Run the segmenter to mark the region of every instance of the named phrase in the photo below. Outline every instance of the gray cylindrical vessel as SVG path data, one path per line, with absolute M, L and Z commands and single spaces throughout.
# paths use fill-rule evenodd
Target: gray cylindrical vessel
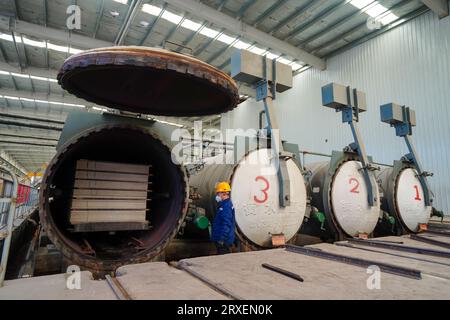
M 368 201 L 368 195 L 365 181 L 362 172 L 362 166 L 356 157 L 343 156 L 339 161 L 314 163 L 306 165 L 306 169 L 311 173 L 308 188 L 311 198 L 311 205 L 316 208 L 326 216 L 328 231 L 337 239 L 359 236 L 363 234 L 370 235 L 376 227 L 380 214 L 380 204 L 370 208 Z M 378 189 L 374 190 L 374 197 L 379 198 Z M 375 176 L 370 173 L 375 185 Z
M 389 213 L 395 218 L 397 227 L 400 228 L 399 233 L 414 233 L 419 232 L 421 224 L 427 224 L 430 218 L 432 207 L 425 205 L 423 189 L 417 175 L 417 171 L 409 165 L 400 162 L 396 162 L 393 167 L 385 168 L 376 176 L 383 194 L 381 205 L 381 209 Z
M 270 162 L 273 153 L 268 149 L 261 149 L 250 152 L 236 164 L 230 165 L 208 165 L 201 171 L 190 178 L 190 185 L 197 189 L 202 198 L 195 203 L 200 206 L 205 208 L 210 219 L 213 219 L 217 204 L 214 202 L 215 186 L 220 181 L 229 181 L 232 189 L 231 196 L 236 211 L 236 232 L 239 239 L 251 248 L 272 248 L 271 237 L 282 233 L 287 241 L 291 240 L 299 230 L 303 221 L 306 209 L 306 188 L 302 173 L 293 160 L 288 160 L 287 164 L 291 194 L 291 205 L 284 208 L 279 207 L 279 187 L 274 162 Z

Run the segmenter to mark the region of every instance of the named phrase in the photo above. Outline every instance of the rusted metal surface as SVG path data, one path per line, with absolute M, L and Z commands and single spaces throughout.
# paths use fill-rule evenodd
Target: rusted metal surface
M 70 263 L 91 271 L 96 278 L 102 278 L 107 274 L 113 274 L 117 268 L 123 265 L 147 262 L 158 256 L 176 235 L 186 215 L 188 202 L 188 191 L 187 175 L 183 166 L 174 164 L 170 161 L 170 146 L 164 142 L 154 129 L 145 128 L 128 124 L 107 124 L 93 127 L 80 133 L 67 141 L 59 148 L 57 153 L 48 166 L 44 175 L 40 191 L 40 202 L 39 207 L 40 217 L 48 237 Z M 124 157 L 143 163 L 151 162 L 158 167 L 154 174 L 157 181 L 156 187 L 166 187 L 172 196 L 168 199 L 161 199 L 164 203 L 151 202 L 156 206 L 152 214 L 152 228 L 144 230 L 117 232 L 111 236 L 104 232 L 90 232 L 79 234 L 70 232 L 71 225 L 68 221 L 69 210 L 68 203 L 72 190 L 66 186 L 72 186 L 69 180 L 75 177 L 76 160 L 85 156 L 89 159 L 96 160 L 101 156 L 103 160 L 114 161 L 120 161 Z M 84 240 L 87 240 L 95 255 L 91 255 Z M 134 237 L 133 246 L 129 246 L 130 236 Z
M 239 101 L 238 89 L 235 82 L 230 76 L 214 67 L 192 57 L 157 48 L 137 47 L 110 47 L 91 50 L 75 55 L 65 61 L 58 75 L 59 84 L 65 89 L 76 96 L 97 104 L 116 109 L 139 113 L 170 116 L 194 116 L 220 114 L 234 109 Z

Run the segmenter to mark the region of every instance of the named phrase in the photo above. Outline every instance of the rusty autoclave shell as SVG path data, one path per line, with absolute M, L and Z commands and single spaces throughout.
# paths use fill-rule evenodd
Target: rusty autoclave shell
M 168 126 L 156 123 L 149 128 L 142 127 L 134 124 L 117 121 L 114 123 L 97 125 L 75 136 L 62 145 L 48 166 L 43 178 L 40 193 L 40 218 L 49 238 L 71 263 L 92 271 L 95 277 L 101 277 L 116 270 L 121 265 L 146 262 L 158 256 L 176 234 L 186 215 L 188 194 L 187 177 L 184 167 L 171 161 L 171 145 L 164 133 Z M 138 230 L 122 231 L 111 234 L 107 232 L 98 232 L 78 233 L 70 231 L 73 227 L 69 220 L 71 199 L 74 185 L 76 161 L 80 159 L 98 160 L 121 163 L 148 164 L 153 166 L 151 201 L 147 202 L 148 210 L 148 218 L 151 222 L 151 228 L 147 230 Z
M 82 130 L 62 145 L 48 167 L 43 180 L 40 203 L 41 218 L 50 238 L 71 262 L 92 270 L 100 275 L 113 271 L 120 265 L 148 261 L 157 256 L 175 235 L 186 214 L 188 194 L 187 187 L 187 177 L 183 167 L 172 163 L 170 156 L 170 139 L 164 142 L 158 138 L 164 130 L 155 124 L 144 130 L 138 125 L 131 124 L 131 118 L 126 121 L 115 120 L 113 125 L 104 119 L 97 125 L 88 130 Z M 191 116 L 217 114 L 233 109 L 239 100 L 235 82 L 226 74 L 209 65 L 191 57 L 159 49 L 139 47 L 116 47 L 91 50 L 73 56 L 65 61 L 58 76 L 59 84 L 71 93 L 86 100 L 112 108 L 138 113 L 175 116 Z M 73 234 L 67 221 L 74 164 L 79 159 L 97 160 L 127 163 L 153 164 L 155 172 L 154 190 L 160 194 L 168 193 L 170 197 L 155 199 L 151 202 L 152 228 L 147 231 L 118 232 L 112 236 L 102 232 L 86 234 Z M 85 252 L 88 245 L 95 254 Z M 66 123 L 67 127 L 83 125 Z M 133 238 L 141 248 L 137 251 Z M 88 122 L 93 119 L 83 119 Z
M 90 50 L 74 55 L 65 61 L 58 75 L 59 84 L 69 92 L 88 101 L 111 108 L 137 113 L 171 116 L 193 116 L 210 115 L 224 113 L 236 107 L 239 97 L 236 84 L 230 76 L 212 66 L 192 57 L 172 52 L 162 49 L 142 47 L 113 47 Z

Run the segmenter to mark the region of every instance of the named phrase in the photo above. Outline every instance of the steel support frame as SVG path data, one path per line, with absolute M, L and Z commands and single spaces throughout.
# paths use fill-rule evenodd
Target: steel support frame
M 350 87 L 347 87 L 347 97 L 349 105 L 342 109 L 342 122 L 350 125 L 351 130 L 354 140 L 354 141 L 350 146 L 350 148 L 358 153 L 361 162 L 363 167 L 363 173 L 364 179 L 366 183 L 368 194 L 368 202 L 371 207 L 377 206 L 379 202 L 379 198 L 375 196 L 374 191 L 376 188 L 376 182 L 373 181 L 370 176 L 370 170 L 373 170 L 373 167 L 370 162 L 367 155 L 364 143 L 361 136 L 357 123 L 359 120 L 359 109 L 357 96 L 356 89 L 353 90 L 354 100 L 354 106 L 352 106 L 351 101 L 351 97 L 352 91 Z
M 290 206 L 290 183 L 289 174 L 287 168 L 287 160 L 291 159 L 293 155 L 284 151 L 283 145 L 281 139 L 280 131 L 273 106 L 273 102 L 276 98 L 276 86 L 277 82 L 276 75 L 276 59 L 272 60 L 272 78 L 269 85 L 267 58 L 263 55 L 263 79 L 257 85 L 257 94 L 256 101 L 263 101 L 263 102 L 267 124 L 267 129 L 271 139 L 271 149 L 275 160 L 275 164 L 279 185 L 279 202 L 281 207 L 285 207 Z

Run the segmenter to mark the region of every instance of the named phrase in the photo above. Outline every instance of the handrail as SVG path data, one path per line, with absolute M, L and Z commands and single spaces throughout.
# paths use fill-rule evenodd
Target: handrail
M 13 189 L 12 196 L 10 199 L 10 204 L 7 222 L 6 236 L 4 240 L 3 248 L 0 265 L 0 287 L 2 287 L 6 272 L 7 265 L 12 236 L 13 225 L 15 216 L 15 211 L 18 189 L 18 181 L 16 176 L 12 170 L 4 166 L 0 165 L 0 169 L 10 175 L 13 180 Z

